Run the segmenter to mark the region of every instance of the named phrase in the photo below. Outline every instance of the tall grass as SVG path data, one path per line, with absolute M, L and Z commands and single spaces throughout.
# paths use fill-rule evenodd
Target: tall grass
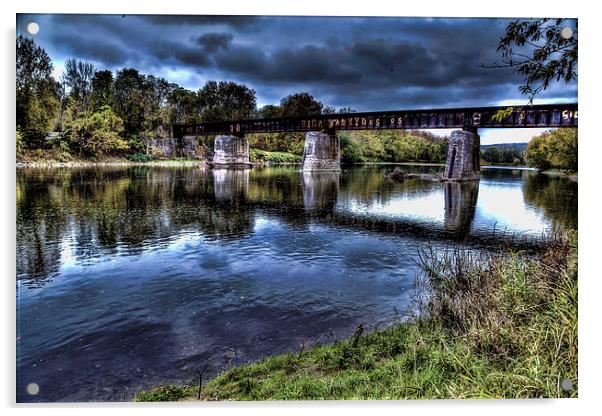
M 497 254 L 478 254 L 464 250 L 455 250 L 442 253 L 428 247 L 421 251 L 419 258 L 424 272 L 416 279 L 418 315 L 410 321 L 367 334 L 360 327 L 350 339 L 304 350 L 298 353 L 279 355 L 226 371 L 203 387 L 203 398 L 211 400 L 401 399 L 412 398 L 498 398 L 577 397 L 577 234 L 564 238 L 556 238 L 543 249 L 529 255 L 508 251 Z M 561 386 L 564 379 L 572 380 L 574 390 L 564 391 Z M 192 389 L 181 386 L 184 395 Z
M 254 148 L 250 149 L 249 157 L 250 161 L 256 163 L 301 163 L 302 161 L 302 157 L 291 153 L 283 152 L 275 152 L 265 151 L 260 149 Z

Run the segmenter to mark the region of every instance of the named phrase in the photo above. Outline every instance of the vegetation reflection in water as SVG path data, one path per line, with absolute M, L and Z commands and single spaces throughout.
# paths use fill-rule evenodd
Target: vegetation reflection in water
M 564 178 L 556 178 L 518 170 L 483 170 L 480 183 L 446 184 L 414 180 L 397 183 L 383 179 L 388 167 L 347 168 L 341 173 L 301 173 L 295 168 L 272 168 L 248 170 L 206 170 L 195 168 L 134 168 L 19 170 L 17 174 L 17 271 L 19 296 L 18 393 L 33 379 L 41 385 L 40 395 L 21 400 L 119 400 L 132 397 L 138 388 L 190 378 L 196 365 L 207 362 L 213 374 L 226 367 L 271 354 L 298 349 L 307 342 L 325 342 L 351 334 L 360 322 L 369 329 L 401 320 L 409 304 L 417 249 L 427 240 L 443 246 L 461 243 L 484 247 L 511 234 L 532 235 L 559 228 L 576 228 L 577 183 Z M 412 171 L 429 172 L 433 167 L 403 167 Z

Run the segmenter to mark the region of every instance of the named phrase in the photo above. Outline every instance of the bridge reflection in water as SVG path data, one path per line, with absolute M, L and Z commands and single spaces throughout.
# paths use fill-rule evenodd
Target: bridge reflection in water
M 305 210 L 318 212 L 321 211 L 326 213 L 326 216 L 334 210 L 339 192 L 340 172 L 336 171 L 304 171 L 301 173 L 303 180 L 303 199 Z
M 444 192 L 445 208 L 445 213 L 444 226 L 446 230 L 458 230 L 464 233 L 469 231 L 475 215 L 477 203 L 479 187 L 479 181 L 472 181 L 470 182 L 446 182 L 442 184 Z
M 249 169 L 227 169 L 217 168 L 212 170 L 214 190 L 214 196 L 217 201 L 239 203 L 245 200 L 247 191 L 249 187 Z
M 500 240 L 499 230 L 506 228 L 509 233 L 540 235 L 543 231 L 561 226 L 576 227 L 576 184 L 562 178 L 551 178 L 524 171 L 486 171 L 481 182 L 441 183 L 413 180 L 396 183 L 386 181 L 383 176 L 386 169 L 356 168 L 342 172 L 300 172 L 294 168 L 244 169 L 183 169 L 136 168 L 132 169 L 78 169 L 58 171 L 19 171 L 17 177 L 17 270 L 20 278 L 46 279 L 59 272 L 60 265 L 118 255 L 133 255 L 167 244 L 182 233 L 199 232 L 206 238 L 226 241 L 252 235 L 258 221 L 269 218 L 298 229 L 307 229 L 313 223 L 366 232 L 388 233 L 425 240 L 459 241 L 497 244 Z M 499 199 L 501 194 L 512 199 L 512 204 L 504 204 Z

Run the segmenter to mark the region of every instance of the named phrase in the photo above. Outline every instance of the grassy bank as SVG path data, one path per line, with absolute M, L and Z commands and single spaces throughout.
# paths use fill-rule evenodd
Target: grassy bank
M 272 152 L 259 149 L 255 148 L 251 148 L 249 152 L 249 158 L 250 162 L 262 164 L 268 163 L 277 164 L 297 164 L 302 162 L 302 157 L 291 153 L 285 152 Z
M 294 353 L 276 356 L 226 371 L 202 387 L 202 398 L 208 400 L 396 399 L 419 398 L 490 398 L 577 397 L 577 237 L 573 236 L 554 242 L 532 257 L 510 252 L 484 258 L 460 251 L 444 255 L 425 250 L 420 255 L 424 273 L 417 281 L 420 315 L 411 321 L 365 335 L 360 327 L 350 339 Z M 163 386 L 137 395 L 139 401 L 196 399 L 197 386 Z M 560 385 L 564 379 L 572 380 L 574 389 L 565 392 Z

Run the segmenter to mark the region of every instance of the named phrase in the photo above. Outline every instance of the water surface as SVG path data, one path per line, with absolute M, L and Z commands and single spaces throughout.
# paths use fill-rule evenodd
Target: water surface
M 195 369 L 208 365 L 210 376 L 230 366 L 350 335 L 360 323 L 370 330 L 405 319 L 410 308 L 417 249 L 430 242 L 442 248 L 457 244 L 493 250 L 498 242 L 524 236 L 538 236 L 555 229 L 577 227 L 577 183 L 564 178 L 553 178 L 522 170 L 485 169 L 479 183 L 447 184 L 415 180 L 396 183 L 383 179 L 390 166 L 347 168 L 340 173 L 300 173 L 296 167 L 243 170 L 216 170 L 146 167 L 79 169 L 21 169 L 17 171 L 17 395 L 18 401 L 75 401 L 131 399 L 140 388 L 166 383 L 183 383 L 196 376 Z M 25 387 L 34 381 L 41 387 L 38 396 L 28 396 Z M 430 172 L 438 167 L 404 167 L 408 172 Z

